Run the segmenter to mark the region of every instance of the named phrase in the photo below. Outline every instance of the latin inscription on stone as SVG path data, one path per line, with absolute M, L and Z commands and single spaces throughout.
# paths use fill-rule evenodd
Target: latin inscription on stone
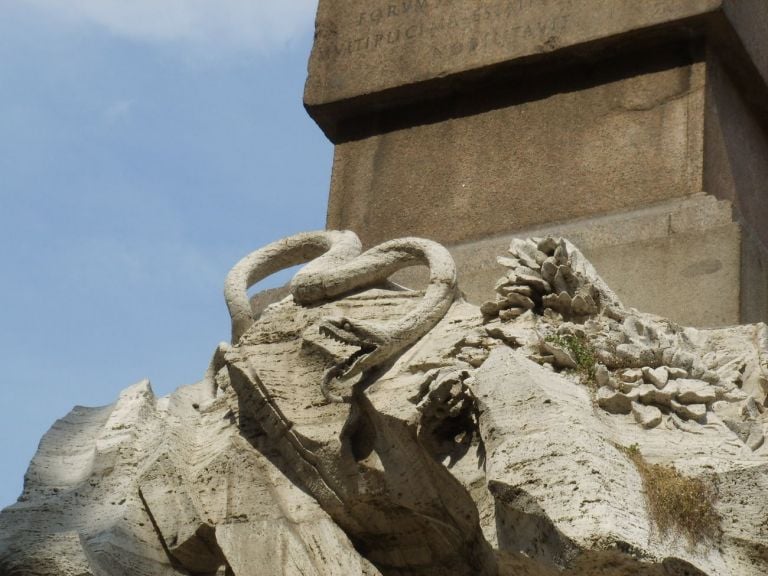
M 316 34 L 305 97 L 306 104 L 313 106 L 391 89 L 552 51 L 574 45 L 699 15 L 718 8 L 720 0 L 536 0 L 320 0 L 316 24 Z
M 569 14 L 562 11 L 572 7 L 574 0 L 509 0 L 502 2 L 485 2 L 473 3 L 470 10 L 466 10 L 467 3 L 456 0 L 391 0 L 377 3 L 361 3 L 351 30 L 338 31 L 334 26 L 317 29 L 316 48 L 321 57 L 331 59 L 343 59 L 359 52 L 384 51 L 416 44 L 427 45 L 427 51 L 437 58 L 454 57 L 491 48 L 514 48 L 522 41 L 553 45 L 568 26 Z M 543 7 L 550 4 L 560 13 L 541 15 Z M 464 5 L 457 11 L 457 5 Z

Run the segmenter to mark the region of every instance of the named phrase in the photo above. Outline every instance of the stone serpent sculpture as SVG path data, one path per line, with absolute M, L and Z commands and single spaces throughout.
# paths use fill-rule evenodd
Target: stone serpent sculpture
M 423 556 L 403 557 L 400 546 L 413 547 L 418 540 L 431 558 L 453 568 L 460 562 L 468 566 L 451 574 L 491 574 L 495 565 L 491 550 L 483 538 L 473 504 L 461 485 L 420 444 L 414 430 L 378 412 L 364 392 L 402 353 L 433 329 L 445 316 L 457 297 L 455 263 L 446 249 L 434 242 L 413 237 L 389 241 L 363 252 L 356 234 L 346 231 L 323 231 L 295 235 L 268 245 L 246 256 L 232 268 L 225 281 L 225 297 L 232 320 L 232 345 L 219 345 L 206 378 L 214 387 L 219 369 L 228 368 L 224 376 L 234 392 L 243 436 L 259 451 L 265 446 L 279 457 L 280 469 L 313 498 L 341 529 L 367 550 L 369 560 L 396 567 L 397 573 L 438 574 L 427 570 Z M 425 289 L 396 308 L 404 312 L 393 317 L 390 307 L 382 321 L 360 319 L 328 313 L 310 314 L 320 335 L 350 345 L 354 350 L 330 361 L 322 354 L 322 369 L 317 358 L 309 360 L 313 370 L 296 376 L 302 401 L 295 405 L 288 396 L 293 392 L 271 387 L 281 379 L 260 377 L 250 355 L 252 330 L 256 348 L 261 343 L 247 288 L 278 270 L 306 262 L 289 285 L 296 308 L 315 306 L 370 287 L 402 289 L 386 282 L 394 272 L 412 265 L 427 265 L 431 274 Z M 327 423 L 322 430 L 297 422 L 296 415 L 318 404 L 305 405 L 304 385 L 314 386 L 315 378 L 330 410 L 321 410 Z M 385 454 L 394 448 L 408 446 L 414 451 L 407 470 L 388 472 L 366 460 L 370 454 Z M 407 489 L 413 483 L 423 487 L 424 496 L 413 500 Z M 301 339 L 296 331 L 285 334 L 287 340 Z M 301 343 L 292 342 L 293 349 L 301 349 Z M 375 301 L 363 307 L 370 311 Z
M 362 288 L 381 284 L 400 269 L 419 264 L 429 266 L 429 283 L 419 304 L 406 316 L 398 320 L 378 323 L 343 316 L 323 318 L 319 327 L 321 334 L 356 347 L 356 351 L 327 370 L 321 383 L 322 394 L 330 402 L 350 402 L 350 395 L 341 396 L 330 392 L 330 386 L 336 379 L 344 383 L 361 374 L 365 377 L 384 365 L 431 330 L 444 316 L 456 297 L 456 268 L 450 253 L 441 245 L 429 240 L 410 237 L 388 241 L 363 252 L 358 237 L 352 231 L 318 231 L 298 234 L 277 241 L 251 253 L 239 261 L 226 276 L 224 292 L 232 323 L 232 343 L 236 344 L 255 321 L 247 291 L 254 284 L 278 271 L 298 264 L 307 263 L 291 280 L 290 289 L 295 302 L 300 305 L 313 305 Z M 222 343 L 215 353 L 207 377 L 212 377 L 224 364 L 223 357 L 228 345 Z

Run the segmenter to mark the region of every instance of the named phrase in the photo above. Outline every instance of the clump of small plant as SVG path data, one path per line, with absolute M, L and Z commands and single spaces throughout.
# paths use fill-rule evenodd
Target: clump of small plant
M 636 443 L 628 447 L 616 446 L 629 457 L 639 471 L 643 483 L 649 516 L 662 535 L 667 535 L 673 531 L 680 533 L 692 544 L 714 540 L 719 534 L 720 518 L 715 508 L 716 494 L 715 488 L 709 483 L 699 478 L 694 478 L 683 475 L 673 466 L 647 463 Z
M 574 335 L 565 335 L 551 334 L 546 337 L 545 340 L 562 349 L 567 350 L 575 361 L 577 365 L 576 369 L 580 376 L 583 383 L 593 387 L 595 386 L 595 371 L 596 361 L 593 347 L 586 338 Z

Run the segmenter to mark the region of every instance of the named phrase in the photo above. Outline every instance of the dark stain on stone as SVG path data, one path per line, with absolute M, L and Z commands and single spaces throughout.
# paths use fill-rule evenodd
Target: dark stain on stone
M 681 273 L 682 276 L 688 278 L 712 274 L 721 270 L 723 265 L 721 260 L 713 258 L 700 260 L 684 268 Z

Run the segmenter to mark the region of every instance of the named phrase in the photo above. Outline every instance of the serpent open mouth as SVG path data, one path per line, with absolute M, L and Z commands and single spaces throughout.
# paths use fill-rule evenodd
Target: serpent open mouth
M 347 378 L 356 374 L 361 370 L 360 365 L 378 349 L 378 345 L 372 342 L 372 334 L 360 325 L 343 318 L 326 318 L 320 323 L 319 330 L 322 335 L 341 343 L 357 347 L 355 351 L 336 364 L 332 370 L 336 378 Z

